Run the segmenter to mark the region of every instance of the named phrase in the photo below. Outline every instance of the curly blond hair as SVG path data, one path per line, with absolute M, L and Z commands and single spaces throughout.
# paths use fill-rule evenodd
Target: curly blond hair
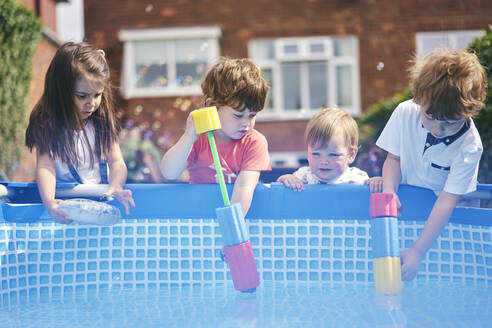
M 475 54 L 459 50 L 438 49 L 424 57 L 415 57 L 412 66 L 409 70 L 411 76 L 413 97 L 415 102 L 420 105 L 429 107 L 426 113 L 439 120 L 452 120 L 462 117 L 471 117 L 477 114 L 480 109 L 484 107 L 487 84 L 487 77 L 484 69 Z

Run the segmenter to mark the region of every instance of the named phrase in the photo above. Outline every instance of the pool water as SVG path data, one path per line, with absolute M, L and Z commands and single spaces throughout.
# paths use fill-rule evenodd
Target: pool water
M 248 294 L 235 291 L 226 266 L 220 259 L 221 240 L 217 225 L 213 220 L 187 220 L 145 219 L 141 220 L 127 220 L 111 227 L 102 227 L 72 224 L 67 226 L 48 223 L 5 225 L 0 229 L 1 277 L 0 327 L 286 327 L 488 327 L 492 321 L 492 247 L 490 242 L 491 228 L 449 224 L 423 262 L 418 276 L 413 282 L 405 283 L 400 298 L 375 296 L 368 221 L 306 220 L 250 220 L 248 224 L 261 281 L 256 293 Z M 401 222 L 400 227 L 401 244 L 408 246 L 422 228 L 423 223 Z
M 368 209 L 368 186 L 308 186 L 303 193 L 296 193 L 281 186 L 258 186 L 251 215 L 246 222 L 261 283 L 255 293 L 247 294 L 234 290 L 228 267 L 221 259 L 222 235 L 214 216 L 220 197 L 205 197 L 217 192 L 210 185 L 132 186 L 138 207 L 132 210 L 132 217 L 124 217 L 114 226 L 98 226 L 77 224 L 59 225 L 46 218 L 41 205 L 15 205 L 2 207 L 6 221 L 0 223 L 0 327 L 321 327 L 489 327 L 492 320 L 492 211 L 477 209 L 456 209 L 452 218 L 423 260 L 415 281 L 403 283 L 403 293 L 398 296 L 375 295 L 371 230 Z M 405 200 L 407 216 L 398 221 L 399 248 L 408 249 L 420 234 L 424 226 L 425 210 L 431 208 L 434 194 L 402 187 L 401 200 Z M 18 195 L 24 204 L 28 189 Z
M 254 294 L 239 293 L 233 289 L 232 283 L 227 283 L 222 286 L 188 285 L 163 288 L 144 288 L 112 289 L 74 294 L 18 299 L 15 304 L 5 305 L 0 309 L 0 327 L 212 327 L 489 327 L 492 320 L 492 288 L 478 283 L 435 281 L 405 287 L 400 297 L 375 295 L 373 285 L 293 283 L 263 283 Z

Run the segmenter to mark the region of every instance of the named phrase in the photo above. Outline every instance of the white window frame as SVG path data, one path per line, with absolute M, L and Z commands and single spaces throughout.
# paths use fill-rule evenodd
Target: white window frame
M 291 120 L 308 119 L 314 115 L 320 108 L 307 108 L 303 105 L 309 103 L 308 76 L 308 62 L 323 61 L 327 64 L 327 90 L 328 102 L 327 106 L 334 107 L 339 107 L 351 115 L 356 116 L 361 115 L 360 94 L 359 49 L 357 37 L 353 36 L 341 36 L 351 40 L 354 51 L 353 57 L 334 57 L 333 40 L 338 37 L 322 36 L 308 37 L 302 37 L 267 39 L 256 39 L 250 40 L 248 46 L 250 58 L 263 69 L 269 69 L 272 73 L 272 87 L 270 91 L 274 106 L 270 111 L 263 110 L 257 119 L 258 121 L 283 120 Z M 301 95 L 302 108 L 298 110 L 287 110 L 283 109 L 283 97 L 282 92 L 283 88 L 281 76 L 281 64 L 289 62 L 300 62 Z M 346 64 L 352 67 L 352 98 L 353 102 L 351 106 L 337 106 L 337 86 L 334 82 L 336 77 L 336 66 Z M 274 58 L 267 59 L 254 57 L 254 50 L 255 42 L 260 42 L 264 41 L 272 41 L 275 53 Z M 314 42 L 324 44 L 325 49 L 323 53 L 315 54 L 309 54 L 309 46 Z M 298 46 L 298 54 L 283 53 L 283 47 L 290 44 Z
M 416 36 L 416 49 L 417 55 L 425 55 L 429 53 L 424 53 L 423 46 L 423 42 L 427 39 L 437 37 L 444 37 L 448 39 L 450 49 L 459 49 L 457 42 L 457 38 L 460 36 L 482 37 L 485 33 L 483 30 L 455 30 L 451 31 L 433 31 L 417 32 L 415 38 Z M 434 49 L 443 48 L 443 45 L 437 43 Z
M 209 47 L 209 54 L 207 66 L 209 66 L 219 58 L 219 44 L 218 39 L 222 36 L 221 28 L 214 26 L 202 26 L 200 27 L 164 28 L 138 29 L 124 29 L 119 31 L 119 40 L 124 42 L 123 51 L 123 59 L 121 79 L 121 92 L 124 98 L 159 97 L 164 97 L 200 95 L 201 91 L 200 86 L 195 85 L 191 86 L 179 86 L 175 84 L 176 76 L 176 68 L 174 60 L 173 48 L 175 41 L 187 39 L 202 39 L 207 40 Z M 135 64 L 134 51 L 135 43 L 139 41 L 164 41 L 167 45 L 167 59 L 171 62 L 168 68 L 169 86 L 163 87 L 150 87 L 140 88 L 136 87 L 134 82 L 135 72 Z

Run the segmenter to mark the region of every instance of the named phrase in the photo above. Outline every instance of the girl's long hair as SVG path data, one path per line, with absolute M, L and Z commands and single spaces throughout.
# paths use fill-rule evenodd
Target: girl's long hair
M 105 159 L 108 155 L 112 144 L 117 141 L 118 133 L 120 128 L 117 121 L 113 101 L 113 93 L 108 65 L 102 51 L 97 50 L 87 43 L 77 43 L 69 42 L 62 45 L 57 51 L 51 62 L 46 74 L 44 91 L 42 96 L 31 113 L 26 134 L 26 146 L 32 151 L 33 146 L 41 154 L 47 153 L 53 158 L 58 157 L 64 162 L 78 166 L 80 154 L 77 154 L 75 142 L 73 136 L 76 131 L 84 130 L 84 139 L 89 147 L 91 167 L 95 161 L 93 154 L 97 155 L 97 160 Z M 89 83 L 103 87 L 103 91 L 100 106 L 88 119 L 92 122 L 95 130 L 95 149 L 91 149 L 84 128 L 85 124 L 80 113 L 75 104 L 74 95 L 76 81 L 81 78 L 86 79 Z

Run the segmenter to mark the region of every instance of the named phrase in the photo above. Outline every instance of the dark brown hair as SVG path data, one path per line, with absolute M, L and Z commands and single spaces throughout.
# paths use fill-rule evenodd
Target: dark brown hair
M 221 57 L 216 64 L 211 67 L 206 74 L 201 84 L 204 101 L 209 98 L 212 100 L 212 105 L 225 106 L 229 106 L 236 110 L 241 111 L 247 108 L 251 111 L 258 112 L 263 109 L 266 97 L 269 87 L 262 76 L 261 69 L 248 58 L 236 59 L 225 57 Z
M 43 94 L 31 113 L 28 127 L 26 131 L 26 146 L 32 151 L 33 146 L 41 154 L 47 153 L 53 158 L 57 156 L 63 161 L 78 166 L 78 156 L 73 136 L 74 132 L 83 130 L 85 123 L 75 105 L 74 94 L 76 81 L 81 78 L 86 79 L 88 82 L 103 88 L 100 105 L 88 120 L 93 123 L 95 131 L 95 149 L 88 149 L 91 156 L 91 167 L 94 163 L 93 151 L 100 160 L 106 157 L 109 153 L 112 144 L 117 141 L 119 127 L 114 109 L 112 89 L 109 67 L 102 51 L 97 50 L 87 43 L 77 43 L 69 42 L 62 45 L 57 51 L 50 64 L 46 74 Z M 87 136 L 84 129 L 84 136 L 88 145 Z
M 438 120 L 455 120 L 461 117 L 473 117 L 484 105 L 484 101 L 486 93 L 487 81 L 486 73 L 475 54 L 464 51 L 439 49 L 432 52 L 424 58 L 416 57 L 412 66 L 409 71 L 412 79 L 412 88 L 414 101 L 421 106 L 428 106 L 427 114 Z

